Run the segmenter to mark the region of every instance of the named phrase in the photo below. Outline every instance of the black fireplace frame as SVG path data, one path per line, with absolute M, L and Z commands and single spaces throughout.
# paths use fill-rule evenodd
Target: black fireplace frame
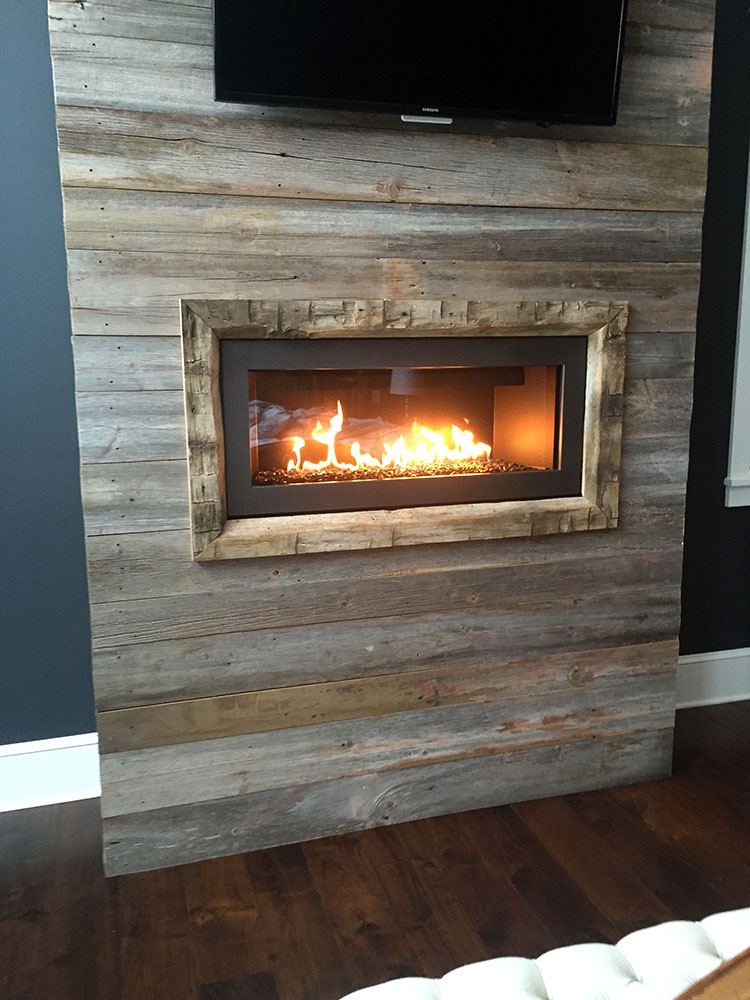
M 222 339 L 220 346 L 220 382 L 226 485 L 227 517 L 234 518 L 378 510 L 575 496 L 581 493 L 588 342 L 587 336 L 561 336 L 460 337 L 300 339 Z M 432 367 L 440 368 L 517 366 L 521 365 L 554 365 L 560 367 L 558 438 L 559 467 L 551 470 L 516 471 L 507 473 L 254 486 L 251 479 L 247 371 Z

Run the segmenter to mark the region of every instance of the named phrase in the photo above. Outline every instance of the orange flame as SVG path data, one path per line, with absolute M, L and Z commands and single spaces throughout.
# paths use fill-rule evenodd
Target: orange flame
M 468 430 L 461 430 L 455 424 L 451 425 L 452 447 L 443 434 L 414 423 L 408 444 L 403 434 L 392 445 L 383 440 L 380 459 L 362 451 L 358 441 L 353 442 L 350 448 L 352 462 L 340 462 L 336 453 L 336 438 L 342 429 L 344 420 L 341 402 L 337 401 L 337 414 L 331 418 L 326 430 L 319 420 L 312 432 L 313 439 L 328 448 L 326 458 L 316 463 L 302 459 L 301 453 L 306 441 L 298 436 L 293 437 L 292 450 L 295 456 L 288 462 L 287 471 L 320 471 L 333 467 L 346 470 L 355 470 L 365 468 L 405 468 L 440 463 L 458 463 L 470 460 L 489 460 L 491 453 L 491 445 L 475 442 L 473 434 Z

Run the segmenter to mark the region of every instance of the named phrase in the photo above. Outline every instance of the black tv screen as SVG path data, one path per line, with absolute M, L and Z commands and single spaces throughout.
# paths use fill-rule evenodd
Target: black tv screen
M 215 34 L 215 97 L 222 101 L 393 112 L 404 115 L 435 117 L 482 117 L 591 124 L 615 124 L 626 0 L 391 0 L 214 0 Z

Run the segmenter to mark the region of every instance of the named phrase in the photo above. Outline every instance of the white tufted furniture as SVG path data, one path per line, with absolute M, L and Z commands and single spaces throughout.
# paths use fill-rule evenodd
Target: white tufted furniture
M 750 908 L 712 915 L 700 922 L 674 921 L 634 932 L 621 939 L 616 946 L 596 943 L 581 944 L 552 950 L 533 960 L 516 957 L 498 958 L 458 968 L 439 980 L 420 978 L 399 979 L 352 993 L 342 1000 L 674 1000 L 685 990 L 726 961 L 750 946 Z

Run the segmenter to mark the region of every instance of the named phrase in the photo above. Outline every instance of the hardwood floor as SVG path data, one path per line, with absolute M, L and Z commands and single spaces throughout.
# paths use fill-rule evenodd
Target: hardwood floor
M 678 712 L 674 779 L 462 814 L 106 881 L 101 872 L 97 801 L 76 803 L 0 815 L 0 998 L 12 1000 L 332 1000 L 357 987 L 404 975 L 439 976 L 457 965 L 503 954 L 534 956 L 547 949 L 580 941 L 613 940 L 638 927 L 673 918 L 699 919 L 709 913 L 750 904 L 750 702 Z

